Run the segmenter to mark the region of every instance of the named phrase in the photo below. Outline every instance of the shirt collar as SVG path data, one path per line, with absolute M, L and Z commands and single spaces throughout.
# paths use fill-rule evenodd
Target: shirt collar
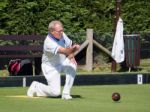
M 60 40 L 55 37 L 50 33 L 48 33 L 49 37 L 56 41 L 58 41 Z

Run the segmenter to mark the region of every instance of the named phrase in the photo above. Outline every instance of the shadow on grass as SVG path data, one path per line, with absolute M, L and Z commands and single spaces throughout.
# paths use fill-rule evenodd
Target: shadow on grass
M 73 98 L 84 98 L 80 95 L 72 95 Z
M 80 98 L 84 98 L 80 95 L 70 95 L 74 98 L 72 99 Z M 61 95 L 57 96 L 59 97 L 52 97 L 48 96 L 45 98 L 52 98 L 56 99 L 61 98 Z

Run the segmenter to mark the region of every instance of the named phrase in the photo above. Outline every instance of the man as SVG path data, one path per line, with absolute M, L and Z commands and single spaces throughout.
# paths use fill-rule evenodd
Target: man
M 77 65 L 76 61 L 74 57 L 74 52 L 77 50 L 79 50 L 80 46 L 75 44 L 76 45 L 72 45 L 72 42 L 66 35 L 63 31 L 63 26 L 61 22 L 56 20 L 49 23 L 48 29 L 49 31 L 47 36 L 44 42 L 43 50 L 42 63 L 42 71 L 47 81 L 48 85 L 46 85 L 36 81 L 33 81 L 29 88 L 27 92 L 27 95 L 31 97 L 37 96 L 41 96 L 48 97 L 46 96 L 53 97 L 58 97 L 61 93 L 61 80 L 60 73 L 63 72 L 65 73 L 66 77 L 65 84 L 62 93 L 62 99 L 66 99 L 67 100 L 72 99 L 72 96 L 70 95 L 71 89 L 73 85 L 74 80 L 76 73 L 76 69 Z

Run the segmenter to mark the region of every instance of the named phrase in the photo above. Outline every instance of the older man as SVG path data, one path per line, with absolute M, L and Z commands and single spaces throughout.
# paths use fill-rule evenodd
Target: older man
M 76 69 L 77 65 L 76 61 L 74 57 L 74 52 L 77 50 L 79 50 L 80 46 L 76 44 L 74 45 L 72 45 L 72 41 L 67 37 L 63 30 L 63 26 L 61 22 L 56 20 L 49 23 L 48 29 L 49 31 L 47 36 L 44 42 L 43 50 L 42 63 L 42 70 L 44 76 L 45 76 L 48 85 L 46 85 L 36 81 L 33 81 L 29 88 L 27 92 L 27 95 L 31 97 L 38 96 L 43 96 L 48 97 L 46 96 L 52 97 L 56 97 L 60 95 L 61 93 L 61 78 L 60 76 L 61 72 L 64 72 L 66 76 L 65 84 L 62 93 L 62 99 L 66 99 L 67 100 L 72 99 L 72 96 L 70 95 L 71 89 L 73 85 L 74 80 L 76 73 Z

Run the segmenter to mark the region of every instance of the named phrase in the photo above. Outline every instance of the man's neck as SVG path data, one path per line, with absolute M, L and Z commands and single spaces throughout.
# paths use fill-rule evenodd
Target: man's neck
M 48 35 L 53 39 L 56 41 L 59 41 L 59 39 L 58 39 L 49 32 Z

